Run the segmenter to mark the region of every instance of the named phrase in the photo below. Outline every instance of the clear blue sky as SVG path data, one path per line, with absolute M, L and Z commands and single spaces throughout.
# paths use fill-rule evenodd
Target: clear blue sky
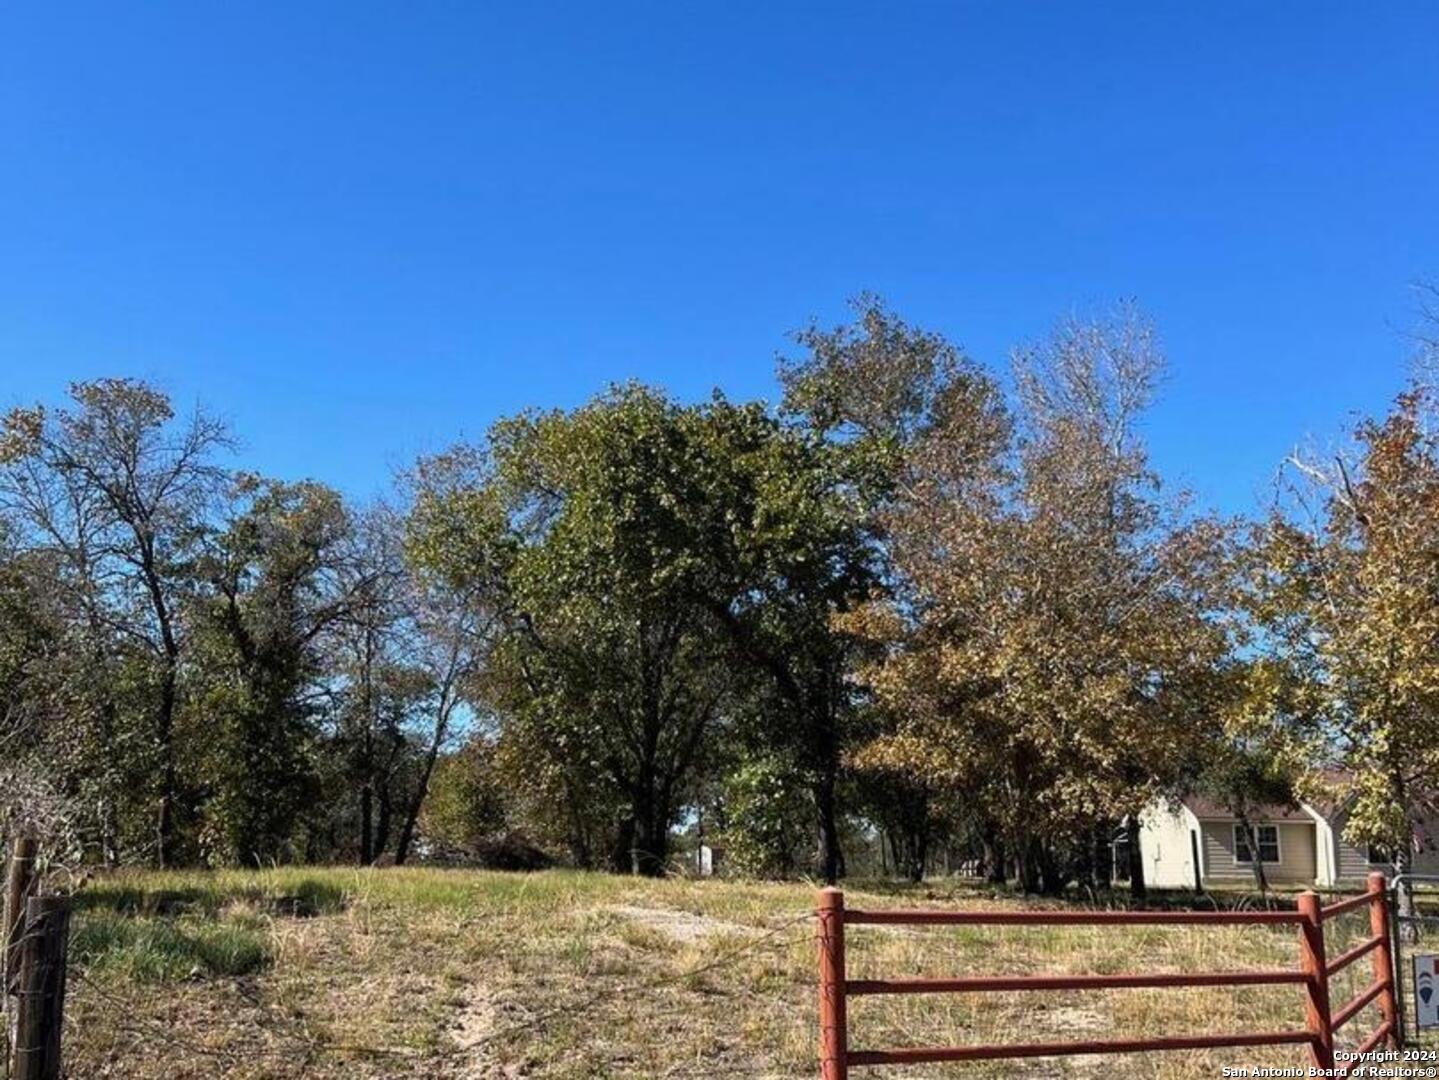
M 1334 434 L 1353 410 L 1381 408 L 1404 378 L 1414 279 L 1439 276 L 1439 13 L 1432 3 L 1033 4 L 341 3 L 16 3 L 0 19 L 0 405 L 56 397 L 70 378 L 137 374 L 228 415 L 247 444 L 246 461 L 282 476 L 314 475 L 362 496 L 380 488 L 391 469 L 528 404 L 575 404 L 609 381 L 639 377 L 693 398 L 717 384 L 734 396 L 773 395 L 773 355 L 808 317 L 837 321 L 847 296 L 866 288 L 998 366 L 1013 341 L 1040 336 L 1059 313 L 1133 295 L 1160 323 L 1173 371 L 1150 431 L 1158 464 L 1224 510 L 1248 509 L 1285 451 L 1308 433 Z

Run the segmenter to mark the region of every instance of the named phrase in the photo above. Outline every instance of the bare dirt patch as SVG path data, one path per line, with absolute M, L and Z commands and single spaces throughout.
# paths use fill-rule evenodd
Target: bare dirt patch
M 504 1026 L 498 993 L 477 984 L 469 987 L 459 1005 L 458 1014 L 451 1037 L 461 1055 L 455 1075 L 458 1080 L 510 1080 L 526 1075 L 522 1065 L 502 1063 L 495 1052 L 496 1044 Z
M 754 928 L 742 924 L 682 910 L 651 908 L 628 905 L 613 905 L 604 909 L 653 930 L 662 933 L 678 942 L 689 943 L 713 936 L 752 933 Z

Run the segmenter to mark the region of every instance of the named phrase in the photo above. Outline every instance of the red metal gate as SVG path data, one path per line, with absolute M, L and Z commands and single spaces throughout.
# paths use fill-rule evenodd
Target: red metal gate
M 847 1080 L 850 1066 L 893 1065 L 1147 1051 L 1307 1044 L 1314 1066 L 1335 1069 L 1334 1033 L 1372 1002 L 1378 1000 L 1382 1023 L 1357 1047 L 1360 1054 L 1396 1040 L 1395 998 L 1384 875 L 1373 873 L 1366 892 L 1323 908 L 1316 892 L 1301 893 L 1295 911 L 1229 911 L 1225 912 L 846 910 L 841 890 L 821 890 L 818 911 L 821 1080 Z M 1303 1029 L 1048 1043 L 997 1044 L 888 1050 L 850 1050 L 846 1000 L 854 996 L 932 993 L 1279 985 L 1292 983 L 1305 989 L 1306 1021 Z M 845 932 L 847 925 L 922 925 L 1096 926 L 1177 925 L 1191 926 L 1288 924 L 1298 927 L 1298 968 L 1198 973 L 1008 976 L 849 980 L 845 968 Z M 1325 960 L 1324 921 L 1368 905 L 1371 936 L 1330 961 Z M 1366 955 L 1372 956 L 1373 982 L 1338 1010 L 1330 1010 L 1329 979 Z M 1334 1075 L 1347 1076 L 1349 1067 L 1340 1067 Z

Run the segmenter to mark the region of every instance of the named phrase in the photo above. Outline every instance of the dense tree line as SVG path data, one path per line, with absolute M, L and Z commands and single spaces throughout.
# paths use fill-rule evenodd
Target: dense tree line
M 736 872 L 835 878 L 860 866 L 912 876 L 960 863 L 1036 891 L 1109 884 L 1126 826 L 1151 801 L 1202 788 L 1240 815 L 1344 774 L 1355 839 L 1409 853 L 1439 772 L 1439 466 L 1432 393 L 1423 377 L 1334 457 L 1294 457 L 1271 512 L 1249 524 L 1202 514 L 1161 482 L 1146 453 L 1141 427 L 1164 367 L 1152 327 L 1133 309 L 1059 325 L 1047 341 L 1018 349 L 1007 381 L 864 297 L 851 324 L 805 330 L 779 369 L 781 402 L 677 401 L 650 386 L 617 385 L 577 409 L 528 412 L 496 422 L 483 440 L 418 460 L 386 502 L 358 506 L 318 481 L 285 482 L 237 469 L 229 430 L 205 411 L 182 416 L 156 387 L 120 378 L 73 385 L 65 406 L 14 409 L 0 432 L 0 801 L 7 823 L 43 829 L 58 857 L 103 863 L 258 865 L 288 861 L 375 861 L 520 848 L 586 868 L 664 874 L 699 839 L 719 849 Z M 1142 890 L 1142 865 L 1119 868 Z

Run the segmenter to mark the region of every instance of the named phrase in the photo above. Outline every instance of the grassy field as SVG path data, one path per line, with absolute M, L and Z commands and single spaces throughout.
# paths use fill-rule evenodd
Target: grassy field
M 563 872 L 524 875 L 438 870 L 293 869 L 254 873 L 131 873 L 91 883 L 82 892 L 72 936 L 73 972 L 66 1042 L 72 1076 L 87 1077 L 809 1077 L 815 1075 L 815 965 L 808 886 L 671 880 L 654 882 Z M 859 1000 L 851 1009 L 853 1044 L 877 1047 L 1299 1027 L 1304 1019 L 1299 987 L 944 996 Z M 1100 972 L 1293 966 L 1298 948 L 1290 928 L 874 928 L 853 928 L 849 940 L 851 977 L 1011 972 Z M 1076 1059 L 869 1071 L 875 1077 L 1103 1076 L 1214 1077 L 1225 1063 L 1299 1064 L 1301 1047 L 1267 1051 L 1181 1052 L 1138 1059 Z M 1024 902 L 968 885 L 848 887 L 851 906 L 914 905 L 1015 906 Z M 1362 912 L 1329 928 L 1331 956 L 1365 931 Z M 1365 961 L 1334 987 L 1337 1005 L 1369 980 Z M 1357 1037 L 1376 1023 L 1372 1008 L 1345 1033 Z

